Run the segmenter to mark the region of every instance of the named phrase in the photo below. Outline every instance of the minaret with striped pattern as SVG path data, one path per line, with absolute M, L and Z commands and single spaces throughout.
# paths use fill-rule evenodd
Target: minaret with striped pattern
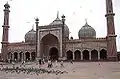
M 117 57 L 116 53 L 117 55 L 116 41 L 115 28 L 114 21 L 114 17 L 115 13 L 113 11 L 113 5 L 112 0 L 106 0 L 106 15 L 105 16 L 107 20 L 107 42 L 108 40 L 107 44 L 107 48 L 108 52 L 107 50 L 108 54 L 107 55 L 108 59 L 115 60 L 116 60 L 116 55 Z
M 3 60 L 6 60 L 7 58 L 7 57 L 8 53 L 7 55 L 8 51 L 7 52 L 8 49 L 7 48 L 8 44 L 9 40 L 8 42 L 9 30 L 9 15 L 10 9 L 9 11 L 10 6 L 9 6 L 8 2 L 3 6 L 5 7 L 4 12 L 4 22 L 2 28 L 3 26 L 3 31 L 2 40 L 1 45 L 2 43 L 2 48 L 1 52 Z

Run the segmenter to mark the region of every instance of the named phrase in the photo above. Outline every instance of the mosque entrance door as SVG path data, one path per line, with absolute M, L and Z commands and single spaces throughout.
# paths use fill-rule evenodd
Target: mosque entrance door
M 59 55 L 58 54 L 58 49 L 54 47 L 53 46 L 50 50 L 49 55 L 51 60 L 58 60 Z
M 58 55 L 59 51 L 59 45 L 60 47 L 59 43 L 58 38 L 52 34 L 49 34 L 45 35 L 42 39 L 40 43 L 40 47 L 41 51 L 40 49 L 41 55 L 41 57 L 45 57 L 43 56 L 48 57 L 50 56 L 52 59 L 58 59 L 59 53 Z M 52 48 L 51 49 L 51 47 L 52 47 Z M 50 48 L 50 49 L 49 50 L 49 48 Z

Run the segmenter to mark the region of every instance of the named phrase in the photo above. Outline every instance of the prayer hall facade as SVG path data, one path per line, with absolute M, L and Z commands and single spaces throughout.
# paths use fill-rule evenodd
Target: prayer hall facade
M 37 30 L 32 29 L 25 34 L 25 41 L 21 42 L 11 43 L 8 41 L 9 33 L 9 27 L 10 29 L 9 22 L 9 17 L 10 9 L 9 11 L 10 6 L 7 2 L 4 6 L 5 7 L 4 12 L 4 16 L 3 31 L 2 40 L 1 44 L 2 44 L 1 54 L 1 58 L 4 60 L 15 60 L 19 61 L 28 60 L 34 60 L 38 58 L 42 58 L 46 57 L 51 59 L 54 60 L 67 60 L 86 61 L 84 60 L 90 61 L 109 60 L 116 60 L 117 56 L 116 41 L 115 29 L 114 22 L 114 15 L 115 15 L 113 11 L 112 0 L 106 0 L 106 12 L 105 17 L 107 21 L 107 33 L 106 37 L 100 38 L 96 38 L 96 32 L 94 28 L 90 26 L 87 22 L 81 28 L 78 32 L 78 35 L 79 39 L 73 39 L 73 37 L 70 37 L 69 39 L 69 29 L 67 25 L 65 23 L 65 16 L 63 15 L 60 20 L 58 14 L 56 18 L 56 19 L 49 24 L 44 26 L 39 26 L 39 19 L 37 18 L 35 19 L 36 29 Z

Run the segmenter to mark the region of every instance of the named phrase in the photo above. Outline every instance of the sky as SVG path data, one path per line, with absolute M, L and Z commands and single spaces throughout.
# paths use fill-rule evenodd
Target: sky
M 0 43 L 2 40 L 2 32 L 3 28 L 2 27 L 4 18 L 4 14 L 3 10 L 4 8 L 4 4 L 8 1 L 8 2 L 10 5 L 10 19 L 9 38 L 9 42 L 19 42 L 24 41 L 24 37 L 27 32 L 32 29 L 32 27 L 33 25 L 35 29 L 35 20 L 34 18 L 38 17 L 40 21 L 39 22 L 39 26 L 43 25 L 47 25 L 51 23 L 57 16 L 57 11 L 59 11 L 59 17 L 60 19 L 63 14 L 66 16 L 66 24 L 68 25 L 70 32 L 70 36 L 73 36 L 74 39 L 78 39 L 78 32 L 80 29 L 85 23 L 85 19 L 87 18 L 87 21 L 89 25 L 93 27 L 96 31 L 96 34 L 97 38 L 106 37 L 107 31 L 106 20 L 105 16 L 106 12 L 106 4 L 105 0 L 4 0 L 0 0 Z M 116 39 L 117 45 L 117 50 L 120 51 L 120 45 L 119 47 L 120 41 L 120 21 L 119 23 L 120 18 L 119 13 L 120 15 L 120 0 L 113 0 L 114 13 L 116 14 L 115 17 L 115 29 L 117 37 Z M 1 44 L 0 47 L 1 49 Z

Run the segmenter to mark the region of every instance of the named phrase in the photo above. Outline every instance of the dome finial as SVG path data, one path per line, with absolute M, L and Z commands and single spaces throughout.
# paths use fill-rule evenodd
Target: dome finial
M 59 18 L 59 11 L 57 11 L 57 18 Z
M 34 25 L 33 23 L 32 28 L 34 31 Z
M 86 25 L 87 23 L 88 25 L 87 21 L 87 18 L 85 18 Z

